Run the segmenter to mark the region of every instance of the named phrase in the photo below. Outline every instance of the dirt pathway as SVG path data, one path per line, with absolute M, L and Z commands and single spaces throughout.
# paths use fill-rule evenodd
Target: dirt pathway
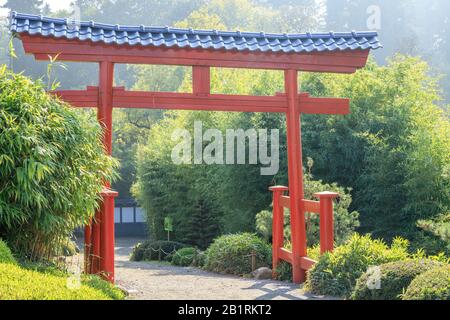
M 326 299 L 323 297 L 319 297 L 306 294 L 301 290 L 299 286 L 284 282 L 247 279 L 211 273 L 196 268 L 186 267 L 177 267 L 165 263 L 151 262 L 129 262 L 129 256 L 133 247 L 140 240 L 136 239 L 116 239 L 116 283 L 132 292 L 128 299 L 151 300 L 265 300 L 291 300 Z

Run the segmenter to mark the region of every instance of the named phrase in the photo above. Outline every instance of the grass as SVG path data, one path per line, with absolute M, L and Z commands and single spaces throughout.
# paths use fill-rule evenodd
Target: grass
M 0 263 L 0 300 L 117 300 L 124 299 L 125 295 L 121 290 L 95 276 L 82 276 L 80 285 L 78 287 L 76 278 L 71 278 L 62 272 L 56 272 L 50 268 L 47 272 L 45 269 L 38 271 L 24 268 L 20 266 L 6 263 Z M 69 284 L 76 284 L 73 287 Z

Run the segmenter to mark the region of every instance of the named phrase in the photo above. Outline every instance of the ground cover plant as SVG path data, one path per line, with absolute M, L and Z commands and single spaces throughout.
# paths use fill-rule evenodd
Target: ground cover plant
M 385 263 L 404 260 L 409 257 L 407 240 L 396 238 L 390 247 L 381 240 L 375 240 L 368 236 L 363 236 L 355 234 L 344 244 L 338 247 L 331 253 L 327 253 L 321 256 L 316 264 L 308 273 L 306 285 L 306 289 L 316 294 L 327 295 L 339 297 L 349 298 L 358 279 L 371 266 L 377 266 Z
M 415 278 L 425 272 L 439 266 L 443 266 L 444 264 L 438 261 L 423 259 L 407 259 L 409 260 L 398 261 L 380 265 L 378 268 L 369 268 L 358 280 L 352 295 L 352 299 L 357 300 L 401 300 L 401 296 Z M 376 281 L 379 281 L 379 287 L 375 286 L 377 285 Z

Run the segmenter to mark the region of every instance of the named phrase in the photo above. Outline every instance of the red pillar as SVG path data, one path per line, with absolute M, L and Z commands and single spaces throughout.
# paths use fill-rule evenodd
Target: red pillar
M 114 281 L 114 198 L 118 194 L 109 190 L 110 185 L 109 181 L 104 181 L 105 189 L 102 193 L 103 202 L 96 214 L 92 227 L 85 229 L 89 232 L 90 228 L 92 231 L 92 252 L 90 259 L 87 263 L 91 265 L 91 273 L 100 273 L 104 275 L 106 279 L 112 282 Z M 112 113 L 114 69 L 114 64 L 110 62 L 104 61 L 99 64 L 99 94 L 97 114 L 97 118 L 103 129 L 103 143 L 106 153 L 112 155 Z M 86 243 L 90 242 L 85 240 Z
M 100 250 L 100 272 L 104 275 L 107 280 L 113 281 L 114 277 L 114 198 L 117 194 L 113 195 L 109 193 L 110 182 L 105 181 L 105 190 L 102 194 L 104 202 L 101 207 L 100 243 L 99 252 Z M 113 97 L 114 65 L 112 62 L 102 61 L 99 67 L 100 72 L 99 87 L 99 103 L 97 117 L 104 130 L 103 141 L 106 153 L 112 156 L 112 119 L 113 105 L 112 107 Z
M 84 269 L 86 273 L 90 274 L 92 273 L 91 264 L 91 257 L 90 259 L 92 252 L 92 221 L 87 225 L 85 226 L 84 237 L 85 235 L 84 242 Z
M 285 90 L 287 95 L 288 109 L 286 116 L 287 118 L 287 133 L 288 155 L 288 170 L 291 207 L 292 250 L 293 254 L 293 279 L 294 283 L 303 283 L 306 279 L 305 270 L 301 270 L 301 257 L 307 256 L 305 219 L 302 201 L 304 197 L 303 188 L 303 179 L 301 145 L 300 112 L 298 106 L 299 102 L 298 85 L 298 74 L 297 70 L 285 70 Z
M 210 67 L 208 66 L 193 66 L 192 71 L 192 83 L 193 93 L 199 95 L 205 95 L 210 94 L 210 88 L 211 90 L 210 81 Z
M 320 248 L 321 254 L 328 252 L 332 252 L 334 248 L 334 229 L 333 206 L 333 200 L 340 196 L 338 193 L 328 192 L 320 192 L 313 195 L 320 199 Z
M 275 269 L 276 271 L 277 266 L 280 261 L 279 254 L 279 249 L 284 246 L 284 209 L 280 202 L 281 197 L 288 188 L 281 186 L 275 186 L 268 189 L 273 192 L 273 214 L 272 237 L 272 257 L 273 263 L 272 267 L 273 275 L 274 279 L 276 275 Z
M 100 262 L 100 271 L 103 277 L 110 282 L 114 283 L 114 199 L 119 194 L 106 188 L 102 193 L 103 202 L 102 205 L 102 212 L 101 231 L 100 254 L 101 257 Z
M 90 260 L 88 263 L 90 266 L 90 271 L 93 275 L 99 273 L 100 269 L 100 245 L 101 241 L 100 237 L 101 229 L 100 231 L 101 215 L 101 211 L 97 210 L 95 214 L 94 220 L 91 228 L 92 232 L 91 239 L 92 237 L 91 244 L 91 253 Z
M 114 63 L 103 61 L 105 62 L 100 62 L 99 95 L 99 103 L 97 116 L 98 120 L 102 126 L 104 131 L 103 141 L 107 154 L 112 155 L 112 114 L 113 90 L 114 68 Z M 105 183 L 109 188 L 109 181 Z

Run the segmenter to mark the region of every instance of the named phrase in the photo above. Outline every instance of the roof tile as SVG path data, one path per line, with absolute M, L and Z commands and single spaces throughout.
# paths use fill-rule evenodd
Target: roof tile
M 79 22 L 75 23 L 69 19 L 59 19 L 13 12 L 10 21 L 10 30 L 16 34 L 27 33 L 31 35 L 38 35 L 49 37 L 76 39 L 84 41 L 103 42 L 107 44 L 128 45 L 179 47 L 204 48 L 202 49 L 272 52 L 279 52 L 292 53 L 376 49 L 382 47 L 379 41 L 377 32 L 319 33 L 293 34 L 279 34 L 259 32 L 253 32 L 181 29 L 164 27 L 128 26 L 111 25 L 93 22 Z

